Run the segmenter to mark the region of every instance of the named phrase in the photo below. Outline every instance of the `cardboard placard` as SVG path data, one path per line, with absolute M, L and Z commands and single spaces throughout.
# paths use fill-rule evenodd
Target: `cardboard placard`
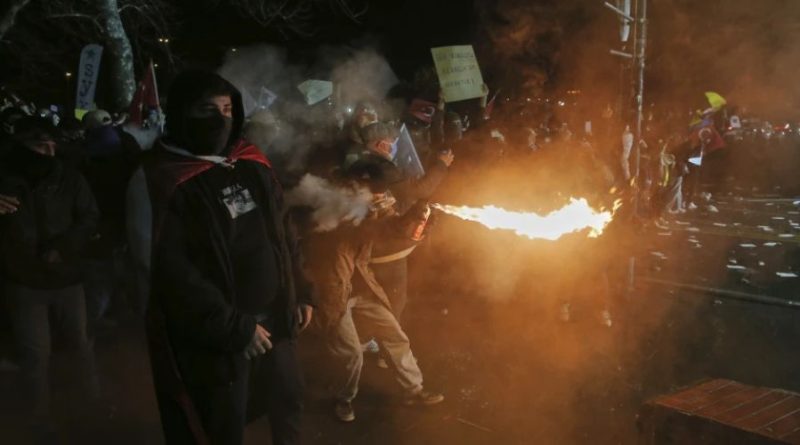
M 483 97 L 482 89 L 483 81 L 479 66 L 472 45 L 451 46 L 432 48 L 431 51 L 441 87 L 446 102 L 452 102 Z

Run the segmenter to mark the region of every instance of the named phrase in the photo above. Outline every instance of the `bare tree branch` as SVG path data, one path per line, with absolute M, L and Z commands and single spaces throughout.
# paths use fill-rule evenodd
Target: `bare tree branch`
M 314 18 L 324 13 L 339 14 L 356 23 L 360 23 L 361 18 L 368 11 L 368 2 L 363 0 L 231 0 L 230 5 L 241 15 L 253 20 L 262 27 L 274 29 L 287 39 L 294 36 L 307 37 L 313 36 L 317 31 L 314 27 Z M 206 4 L 212 7 L 217 7 L 220 2 L 216 0 L 207 0 Z
M 0 39 L 1 41 L 6 34 L 14 25 L 16 17 L 20 10 L 28 4 L 30 0 L 12 0 L 9 5 L 0 18 Z
M 353 6 L 351 5 L 349 0 L 332 0 L 345 15 L 347 17 L 352 21 L 357 23 L 361 23 L 360 18 L 365 15 L 369 8 L 367 3 L 365 2 L 359 10 L 355 10 Z
M 59 19 L 74 18 L 85 19 L 92 23 L 97 30 L 98 31 L 102 32 L 103 28 L 99 21 L 97 17 L 86 14 L 80 13 L 63 13 L 61 14 L 55 14 L 49 15 L 45 18 L 52 19 Z

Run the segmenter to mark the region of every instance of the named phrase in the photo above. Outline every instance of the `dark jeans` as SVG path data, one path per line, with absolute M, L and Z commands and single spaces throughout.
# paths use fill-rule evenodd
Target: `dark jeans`
M 408 258 L 406 257 L 398 260 L 386 263 L 374 264 L 370 264 L 377 281 L 383 288 L 389 298 L 392 311 L 398 321 L 401 322 L 401 317 L 407 304 L 407 276 Z
M 229 385 L 206 387 L 187 387 L 188 392 L 211 445 L 235 445 L 242 444 L 245 424 L 266 412 L 269 417 L 274 445 L 299 444 L 303 406 L 302 395 L 304 385 L 297 358 L 295 341 L 277 341 L 270 352 L 254 360 L 243 377 Z M 168 445 L 195 443 L 180 406 L 163 394 L 157 394 L 165 438 Z
M 50 394 L 48 370 L 51 351 L 51 323 L 55 323 L 61 328 L 58 332 L 72 356 L 75 368 L 80 374 L 89 396 L 97 396 L 99 391 L 93 354 L 87 337 L 86 326 L 86 313 L 83 289 L 80 285 L 50 290 L 34 289 L 23 286 L 9 284 L 5 287 L 12 309 L 12 318 L 15 342 L 19 350 L 21 361 L 21 375 L 33 415 L 37 417 L 48 415 Z

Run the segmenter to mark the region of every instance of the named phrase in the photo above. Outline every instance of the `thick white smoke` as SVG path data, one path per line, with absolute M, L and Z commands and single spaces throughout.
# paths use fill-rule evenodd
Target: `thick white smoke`
M 351 105 L 363 100 L 378 102 L 382 101 L 391 88 L 398 83 L 398 79 L 385 58 L 374 50 L 370 49 L 353 52 L 333 62 L 331 78 L 336 87 L 339 103 Z
M 390 88 L 399 81 L 385 58 L 373 49 L 356 50 L 346 47 L 321 47 L 312 63 L 304 64 L 290 64 L 285 49 L 268 45 L 259 45 L 230 51 L 218 73 L 257 101 L 263 86 L 278 95 L 278 99 L 270 109 L 281 128 L 277 134 L 257 129 L 248 133 L 248 138 L 280 166 L 295 173 L 303 173 L 309 157 L 315 148 L 335 144 L 339 125 L 348 117 L 345 110 L 363 100 L 380 103 Z M 334 83 L 334 94 L 331 100 L 308 106 L 300 98 L 297 85 L 308 79 L 329 80 Z
M 337 187 L 325 179 L 309 174 L 305 174 L 297 186 L 286 193 L 286 201 L 289 206 L 296 207 L 308 207 L 312 209 L 312 218 L 315 224 L 315 231 L 324 232 L 334 230 L 341 222 L 349 222 L 357 226 L 368 215 L 372 198 L 371 192 L 366 188 L 357 188 Z

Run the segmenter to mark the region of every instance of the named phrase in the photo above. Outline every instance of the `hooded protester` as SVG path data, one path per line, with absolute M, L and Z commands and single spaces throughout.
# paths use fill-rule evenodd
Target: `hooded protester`
M 167 444 L 242 444 L 245 423 L 265 411 L 269 414 L 274 444 L 293 444 L 299 441 L 302 405 L 302 380 L 295 351 L 296 335 L 310 323 L 312 313 L 310 289 L 303 278 L 296 240 L 287 220 L 280 189 L 268 161 L 256 147 L 240 138 L 244 115 L 240 93 L 229 83 L 214 73 L 187 71 L 175 78 L 166 112 L 166 133 L 131 180 L 131 190 L 147 190 L 150 204 L 137 207 L 152 221 L 152 252 L 150 298 L 147 311 L 147 329 L 154 383 Z
M 11 302 L 15 338 L 22 360 L 22 376 L 32 411 L 31 420 L 47 424 L 49 415 L 49 388 L 48 367 L 51 339 L 49 314 L 56 314 L 61 326 L 61 333 L 77 359 L 89 395 L 99 395 L 93 357 L 86 331 L 86 314 L 81 266 L 87 243 L 94 232 L 98 216 L 97 206 L 86 181 L 78 172 L 63 164 L 56 157 L 55 129 L 49 120 L 38 117 L 26 117 L 15 123 L 13 139 L 14 144 L 0 165 L 0 195 L 14 197 L 15 207 L 7 212 L 0 212 L 0 270 L 6 283 L 6 293 Z

